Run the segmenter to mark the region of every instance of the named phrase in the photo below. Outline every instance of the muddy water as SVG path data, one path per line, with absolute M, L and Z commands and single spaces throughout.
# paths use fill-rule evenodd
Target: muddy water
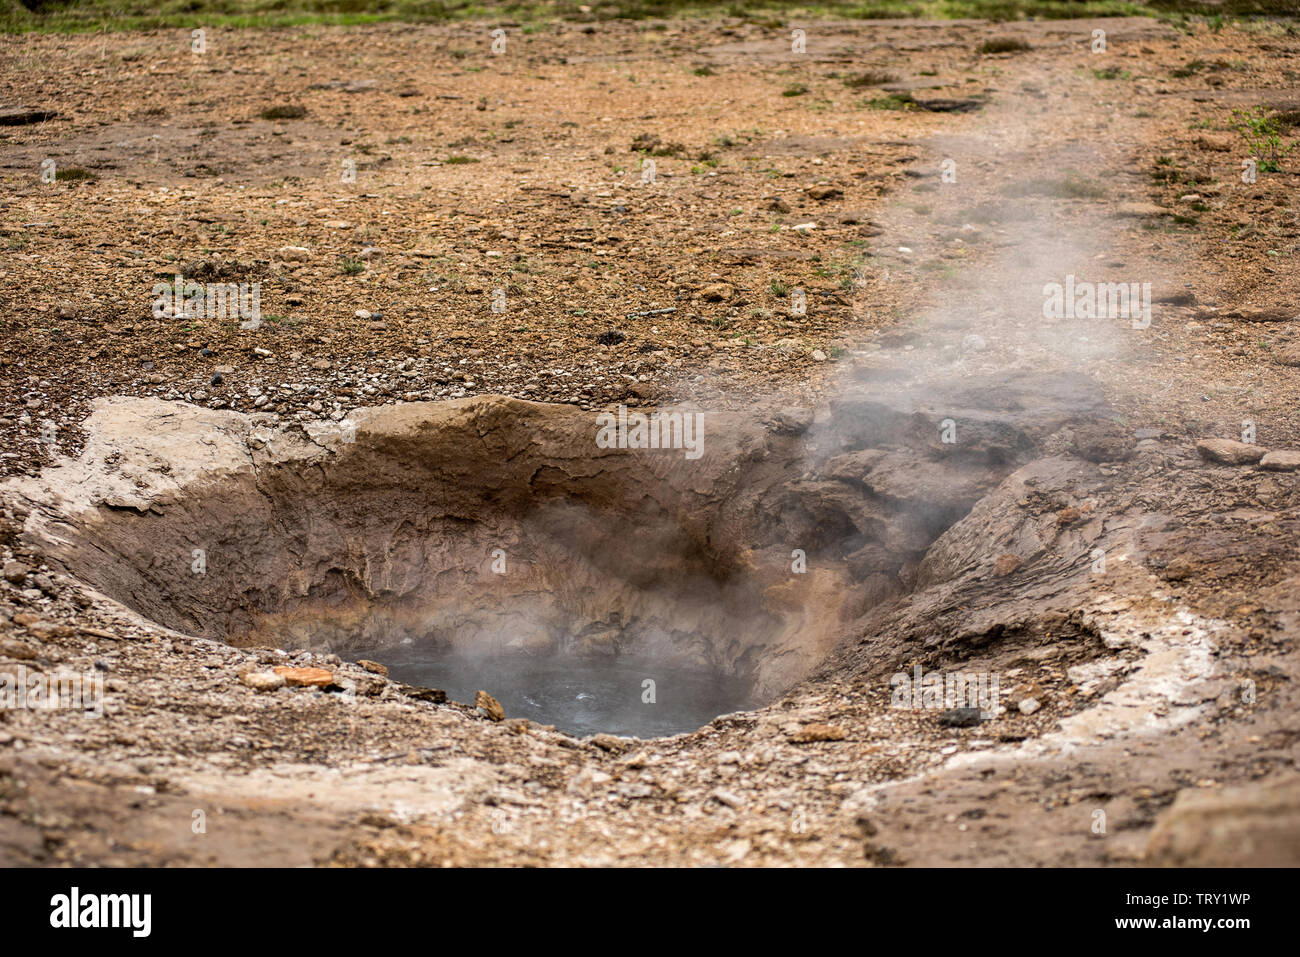
M 477 689 L 485 690 L 500 701 L 508 717 L 527 718 L 577 736 L 601 733 L 648 738 L 694 731 L 719 715 L 753 706 L 748 682 L 713 671 L 629 657 L 550 657 L 514 655 L 469 657 L 426 645 L 416 644 L 388 648 L 370 655 L 388 666 L 391 678 L 415 685 L 444 689 L 452 700 L 473 703 Z

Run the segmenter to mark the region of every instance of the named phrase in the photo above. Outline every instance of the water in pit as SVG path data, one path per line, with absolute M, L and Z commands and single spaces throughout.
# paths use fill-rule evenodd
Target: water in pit
M 443 689 L 452 700 L 473 703 L 476 691 L 485 690 L 500 701 L 508 718 L 516 717 L 555 727 L 576 737 L 602 733 L 643 738 L 672 735 L 696 730 L 719 715 L 754 706 L 748 682 L 710 670 L 626 657 L 537 657 L 517 655 L 471 657 L 411 643 L 372 654 L 389 668 L 390 677 L 408 684 Z M 642 702 L 647 678 L 654 681 L 654 703 Z

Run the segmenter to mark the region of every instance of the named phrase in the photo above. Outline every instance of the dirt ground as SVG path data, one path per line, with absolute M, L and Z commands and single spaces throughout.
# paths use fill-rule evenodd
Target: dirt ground
M 342 420 L 355 407 L 500 394 L 592 410 L 686 400 L 735 413 L 764 398 L 817 409 L 863 385 L 1021 372 L 1086 374 L 1099 385 L 1120 427 L 1099 450 L 1060 436 L 953 527 L 814 674 L 770 705 L 668 740 L 580 739 L 426 698 L 329 655 L 239 648 L 176 634 L 81 588 L 19 533 L 27 511 L 7 498 L 0 662 L 104 672 L 110 708 L 104 721 L 62 712 L 0 711 L 0 860 L 6 864 L 673 865 L 1078 865 L 1300 863 L 1297 814 L 1300 458 L 1266 467 L 1196 443 L 1240 437 L 1249 422 L 1260 450 L 1300 450 L 1297 161 L 1242 182 L 1249 147 L 1232 111 L 1262 107 L 1289 129 L 1300 120 L 1300 40 L 1277 27 L 1177 30 L 1151 20 L 1031 22 L 823 22 L 807 25 L 807 53 L 792 54 L 789 31 L 739 22 L 572 25 L 508 34 L 505 54 L 493 55 L 486 25 L 209 32 L 201 55 L 184 33 L 0 37 L 0 103 L 53 115 L 0 128 L 0 476 L 20 478 L 82 451 L 93 399 L 146 396 L 257 415 L 270 426 Z M 945 727 L 936 711 L 891 708 L 888 676 L 917 666 L 999 671 L 1014 688 L 1008 712 L 975 728 Z M 1153 321 L 1043 319 L 1043 285 L 1070 274 L 1094 281 L 1151 283 Z M 261 284 L 262 323 L 153 316 L 154 285 L 174 278 Z M 286 662 L 320 665 L 375 687 L 347 709 L 316 688 L 254 693 L 239 672 Z M 1236 821 L 1264 802 L 1271 843 L 1212 839 L 1212 820 Z M 1066 546 L 1123 555 L 1101 581 L 1053 557 Z M 1028 49 L 981 54 L 982 42 L 1022 38 Z M 41 182 L 44 161 L 89 175 Z M 1023 566 L 988 570 L 999 555 L 1021 551 Z

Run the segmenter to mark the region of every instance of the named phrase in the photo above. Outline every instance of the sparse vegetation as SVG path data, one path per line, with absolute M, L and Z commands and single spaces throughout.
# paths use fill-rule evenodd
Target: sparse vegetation
M 1018 38 L 1006 37 L 988 39 L 977 48 L 977 52 L 983 55 L 1020 52 L 1029 50 L 1030 46 L 1027 42 Z
M 1236 128 L 1246 141 L 1248 150 L 1257 159 L 1260 172 L 1277 172 L 1281 170 L 1281 162 L 1292 147 L 1283 143 L 1281 136 L 1281 127 L 1277 119 L 1264 107 L 1258 107 L 1248 110 L 1238 110 L 1233 113 Z

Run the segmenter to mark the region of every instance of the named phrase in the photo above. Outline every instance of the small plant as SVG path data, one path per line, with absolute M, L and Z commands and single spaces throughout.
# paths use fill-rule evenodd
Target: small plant
M 783 298 L 787 295 L 789 288 L 785 281 L 778 277 L 771 280 L 769 288 L 775 297 Z
M 1250 110 L 1233 110 L 1236 129 L 1242 134 L 1252 155 L 1258 160 L 1259 170 L 1263 172 L 1277 172 L 1281 170 L 1281 161 L 1292 147 L 1283 145 L 1281 137 L 1281 129 L 1276 119 L 1270 117 L 1267 110 L 1261 106 Z
M 478 159 L 464 155 L 458 154 L 453 154 L 445 158 L 444 163 L 448 165 L 460 165 L 480 162 Z
M 805 84 L 796 83 L 786 88 L 782 93 L 782 97 L 795 97 L 807 94 L 809 90 Z
M 1007 37 L 988 39 L 977 48 L 977 52 L 982 55 L 1020 52 L 1030 50 L 1030 45 L 1025 41 L 1017 38 Z
M 699 76 L 712 76 L 717 73 L 708 65 L 703 66 L 697 67 L 693 70 L 694 75 Z
M 891 93 L 884 96 L 871 99 L 865 104 L 872 109 L 902 111 L 913 110 L 918 108 L 912 96 L 906 93 Z
M 77 167 L 67 167 L 56 170 L 55 177 L 56 181 L 96 181 L 95 175 L 85 169 Z
M 365 263 L 359 259 L 345 257 L 340 260 L 340 267 L 342 274 L 350 276 L 361 274 L 365 269 Z

